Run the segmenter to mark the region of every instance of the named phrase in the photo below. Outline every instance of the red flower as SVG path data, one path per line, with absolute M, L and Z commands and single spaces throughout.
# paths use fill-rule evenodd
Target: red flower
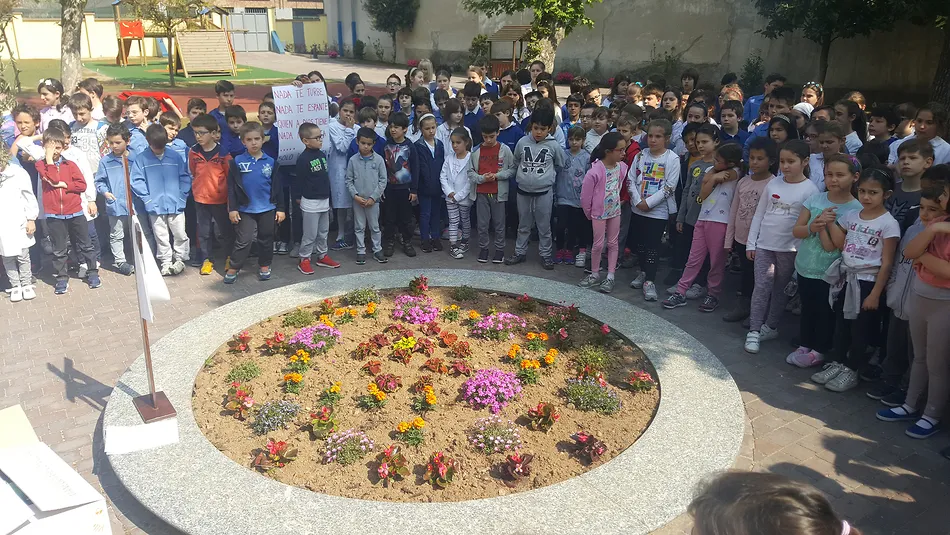
M 609 334 L 611 330 L 607 324 L 603 324 L 600 328 L 601 333 L 605 336 Z

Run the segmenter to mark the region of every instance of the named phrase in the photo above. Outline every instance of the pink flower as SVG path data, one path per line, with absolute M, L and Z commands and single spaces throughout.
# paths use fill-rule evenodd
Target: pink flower
M 388 479 L 389 475 L 388 463 L 382 462 L 377 471 L 380 478 L 383 479 Z
M 607 336 L 611 331 L 611 330 L 607 324 L 605 322 L 600 328 L 601 333 L 605 336 Z
M 561 340 L 565 340 L 568 338 L 568 334 L 565 328 L 561 327 L 558 331 L 558 335 Z

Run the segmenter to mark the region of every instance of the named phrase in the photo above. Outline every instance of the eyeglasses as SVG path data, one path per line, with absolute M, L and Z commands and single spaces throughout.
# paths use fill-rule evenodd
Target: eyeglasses
M 205 130 L 194 130 L 193 132 L 195 136 L 202 136 L 210 134 L 212 132 Z
M 322 140 L 324 136 L 325 135 L 321 134 L 313 137 L 305 137 L 302 139 L 307 140 Z
M 399 86 L 400 84 L 400 82 L 396 82 L 390 81 L 385 85 L 390 86 Z

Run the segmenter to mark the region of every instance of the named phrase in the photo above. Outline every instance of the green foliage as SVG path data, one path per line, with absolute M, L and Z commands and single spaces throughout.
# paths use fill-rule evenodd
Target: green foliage
M 469 50 L 470 57 L 470 61 L 474 63 L 476 60 L 489 58 L 490 54 L 491 45 L 488 40 L 489 36 L 486 34 L 477 34 L 472 40 Z
M 254 361 L 244 361 L 232 369 L 225 378 L 228 383 L 237 381 L 243 383 L 251 380 L 259 376 L 262 373 L 259 367 Z
M 759 50 L 755 50 L 746 60 L 743 66 L 739 79 L 739 84 L 745 95 L 752 95 L 756 94 L 761 90 L 765 76 L 763 60 Z
M 478 291 L 467 285 L 463 285 L 452 289 L 452 299 L 456 301 L 473 301 L 477 299 Z
M 384 49 L 379 39 L 375 39 L 372 43 L 373 48 L 375 56 L 378 61 L 384 61 Z
M 286 429 L 289 422 L 293 420 L 300 408 L 299 404 L 285 400 L 273 400 L 265 403 L 259 407 L 251 424 L 251 427 L 259 436 L 274 431 L 280 428 Z
M 578 369 L 593 372 L 604 372 L 609 366 L 611 361 L 611 357 L 603 347 L 588 344 L 581 347 L 573 354 L 572 359 Z
M 579 410 L 588 411 L 593 411 L 608 415 L 615 413 L 620 409 L 621 404 L 618 394 L 608 386 L 600 383 L 595 379 L 589 377 L 584 379 L 568 379 L 564 394 L 567 401 Z
M 466 10 L 480 14 L 490 18 L 502 15 L 519 13 L 526 10 L 532 11 L 534 16 L 532 26 L 542 33 L 551 35 L 560 30 L 566 35 L 571 33 L 578 25 L 593 27 L 594 21 L 585 14 L 586 7 L 601 0 L 463 0 L 462 5 Z
M 300 308 L 296 308 L 295 310 L 287 314 L 282 321 L 282 327 L 288 327 L 301 328 L 309 326 L 315 323 L 317 318 L 311 311 Z
M 366 48 L 366 43 L 361 40 L 357 40 L 354 44 L 353 49 L 353 54 L 355 59 L 362 60 L 365 58 Z
M 409 31 L 413 29 L 420 5 L 420 0 L 363 0 L 363 7 L 369 16 L 373 29 L 390 35 L 393 42 L 393 54 L 392 59 L 395 63 L 396 55 L 396 33 L 403 31 Z
M 364 306 L 372 302 L 379 304 L 381 301 L 381 297 L 378 291 L 372 287 L 363 287 L 351 291 L 344 295 L 342 301 L 346 306 Z

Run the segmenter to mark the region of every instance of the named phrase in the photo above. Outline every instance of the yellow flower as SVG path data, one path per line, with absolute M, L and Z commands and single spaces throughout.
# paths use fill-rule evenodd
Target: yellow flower
M 426 393 L 433 393 L 434 391 L 433 387 L 431 385 L 427 385 L 423 388 L 423 392 Z
M 549 337 L 547 333 L 543 332 L 539 333 L 539 336 L 542 341 L 548 341 Z
M 449 308 L 450 311 L 457 311 L 461 308 L 457 305 L 455 304 L 451 304 Z
M 469 319 L 474 321 L 481 317 L 481 315 L 475 310 L 470 310 L 468 315 Z
M 555 358 L 552 354 L 548 354 L 544 356 L 544 361 L 546 365 L 551 365 L 555 362 Z
M 330 316 L 326 314 L 324 314 L 319 317 L 321 323 L 329 327 L 335 327 L 335 323 L 334 322 L 330 320 Z
M 329 392 L 332 393 L 339 393 L 341 390 L 341 383 L 337 382 L 336 382 L 329 388 Z
M 339 316 L 337 317 L 344 316 L 342 315 L 346 312 L 345 309 L 341 308 L 336 308 L 334 312 L 335 316 Z
M 302 380 L 302 375 L 299 373 L 289 373 L 284 375 L 284 381 L 289 382 L 296 383 L 300 383 Z
M 520 364 L 521 369 L 523 370 L 540 368 L 540 361 L 531 359 L 525 359 Z
M 382 401 L 386 399 L 387 396 L 386 393 L 380 390 L 377 390 L 371 394 L 379 401 Z
M 379 391 L 378 386 L 374 383 L 369 383 L 367 386 L 367 391 L 372 394 L 374 394 Z
M 533 332 L 528 332 L 526 336 L 527 339 L 529 340 L 533 340 L 537 338 L 537 333 Z
M 424 419 L 420 417 L 417 417 L 413 419 L 412 424 L 416 429 L 420 429 L 424 428 L 425 424 L 425 423 Z
M 430 392 L 425 394 L 425 402 L 429 405 L 434 405 L 437 403 L 437 399 L 435 395 Z
M 528 369 L 530 366 L 530 360 L 526 360 L 528 359 L 524 360 L 523 359 L 520 363 L 520 366 L 522 370 Z
M 358 315 L 358 311 L 354 308 L 350 308 L 348 311 L 348 313 L 349 315 L 354 317 Z
M 292 355 L 289 360 L 292 362 L 296 362 L 298 359 L 297 355 Z
M 396 430 L 400 433 L 404 433 L 405 432 L 410 428 L 410 424 L 406 422 L 400 422 L 397 426 Z
M 369 302 L 366 308 L 366 314 L 371 315 L 375 313 L 377 308 L 377 304 L 374 302 Z
M 547 355 L 552 357 L 553 358 L 557 356 L 558 356 L 559 352 L 557 349 L 553 348 L 552 348 L 548 350 Z

